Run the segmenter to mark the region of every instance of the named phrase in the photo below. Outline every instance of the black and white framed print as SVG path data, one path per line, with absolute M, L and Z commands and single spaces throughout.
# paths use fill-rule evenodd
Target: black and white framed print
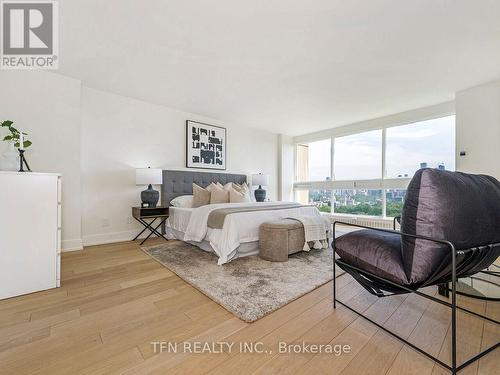
M 226 170 L 226 130 L 225 128 L 193 121 L 186 120 L 186 133 L 187 137 L 186 142 L 186 164 L 188 168 L 218 169 L 222 170 Z

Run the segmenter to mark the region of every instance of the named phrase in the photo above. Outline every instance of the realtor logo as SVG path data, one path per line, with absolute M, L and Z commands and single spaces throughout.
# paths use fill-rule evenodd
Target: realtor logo
M 1 6 L 2 35 L 1 64 L 1 69 L 58 69 L 58 15 L 57 2 L 48 0 L 41 1 L 2 1 Z

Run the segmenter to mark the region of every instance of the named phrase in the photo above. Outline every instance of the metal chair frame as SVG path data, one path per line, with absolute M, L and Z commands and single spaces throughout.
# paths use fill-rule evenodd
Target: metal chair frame
M 496 324 L 500 324 L 500 322 L 457 305 L 457 292 L 456 288 L 457 280 L 457 255 L 463 255 L 470 252 L 474 252 L 477 248 L 461 250 L 457 250 L 452 242 L 445 240 L 432 238 L 424 236 L 403 233 L 399 231 L 375 228 L 349 223 L 338 221 L 333 222 L 333 236 L 332 247 L 334 251 L 333 262 L 333 305 L 335 309 L 338 303 L 367 320 L 379 328 L 393 336 L 432 360 L 448 370 L 454 375 L 464 368 L 500 346 L 500 341 L 457 366 L 457 309 L 482 318 Z M 418 289 L 412 289 L 407 286 L 401 285 L 351 265 L 340 259 L 337 260 L 335 256 L 335 236 L 337 224 L 389 233 L 396 234 L 400 236 L 426 240 L 444 245 L 448 248 L 451 253 L 452 268 L 451 271 L 451 303 L 442 300 L 418 291 Z M 349 269 L 348 273 L 352 273 L 369 280 L 368 278 L 380 281 L 402 291 L 400 293 L 414 293 L 418 295 L 451 308 L 451 366 L 425 351 L 371 319 L 336 298 L 336 265 L 338 264 L 344 269 Z M 394 293 L 389 294 L 379 295 L 377 297 L 384 297 L 394 295 Z M 394 224 L 397 222 L 395 217 Z M 499 244 L 491 244 L 494 246 Z

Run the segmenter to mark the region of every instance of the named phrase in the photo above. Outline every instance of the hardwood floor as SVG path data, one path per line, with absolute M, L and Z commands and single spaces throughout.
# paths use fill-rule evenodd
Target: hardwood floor
M 83 251 L 62 254 L 62 288 L 0 301 L 0 374 L 202 374 L 272 374 L 276 373 L 317 374 L 447 374 L 444 369 L 343 307 L 332 309 L 332 283 L 328 283 L 254 323 L 249 324 L 241 321 L 142 252 L 136 243 L 128 242 L 87 248 Z M 414 295 L 379 299 L 367 293 L 346 274 L 338 278 L 338 296 L 380 323 L 392 329 L 445 361 L 449 361 L 450 311 L 446 308 Z M 500 327 L 459 312 L 459 361 L 500 340 Z M 216 354 L 192 354 L 183 352 L 180 345 L 177 353 L 155 351 L 153 342 L 192 343 L 199 342 L 222 342 L 235 343 L 232 349 Z M 278 353 L 279 341 L 291 344 L 338 344 L 350 346 L 350 352 L 339 355 L 306 353 Z M 500 356 L 497 350 L 464 370 L 461 374 L 499 374 Z M 498 304 L 460 298 L 459 303 L 499 319 L 500 311 Z M 239 343 L 262 343 L 267 353 L 239 352 Z M 435 295 L 435 287 L 427 291 Z

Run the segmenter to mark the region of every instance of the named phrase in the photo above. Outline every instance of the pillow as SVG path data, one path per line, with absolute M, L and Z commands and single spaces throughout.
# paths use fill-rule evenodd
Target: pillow
M 192 207 L 195 208 L 200 207 L 206 205 L 210 203 L 210 198 L 211 194 L 209 190 L 203 188 L 194 183 L 193 184 L 193 202 Z
M 229 190 L 229 202 L 232 203 L 238 203 L 251 202 L 250 196 L 248 190 L 246 189 L 242 186 L 239 190 L 237 187 L 231 187 Z
M 219 188 L 212 191 L 211 192 L 210 200 L 210 204 L 229 203 L 229 191 L 228 191 L 223 188 Z
M 225 190 L 223 185 L 218 182 L 216 183 L 212 183 L 208 186 L 207 186 L 206 190 L 210 191 L 211 196 L 210 197 L 210 204 L 227 203 L 229 203 L 229 194 L 227 190 Z
M 234 184 L 234 190 L 235 190 L 245 195 L 245 198 L 244 202 L 251 202 L 250 190 L 249 186 L 245 183 L 241 184 L 243 185 Z
M 213 182 L 209 184 L 205 189 L 210 192 L 211 192 L 215 190 L 219 189 L 221 188 L 217 185 L 218 184 Z
M 229 189 L 229 199 L 230 203 L 240 203 L 247 202 L 245 194 L 239 191 L 232 187 L 232 188 Z
M 183 208 L 192 208 L 193 206 L 193 200 L 194 196 L 192 195 L 182 195 L 184 196 L 179 196 L 170 201 L 170 205 L 174 207 Z

